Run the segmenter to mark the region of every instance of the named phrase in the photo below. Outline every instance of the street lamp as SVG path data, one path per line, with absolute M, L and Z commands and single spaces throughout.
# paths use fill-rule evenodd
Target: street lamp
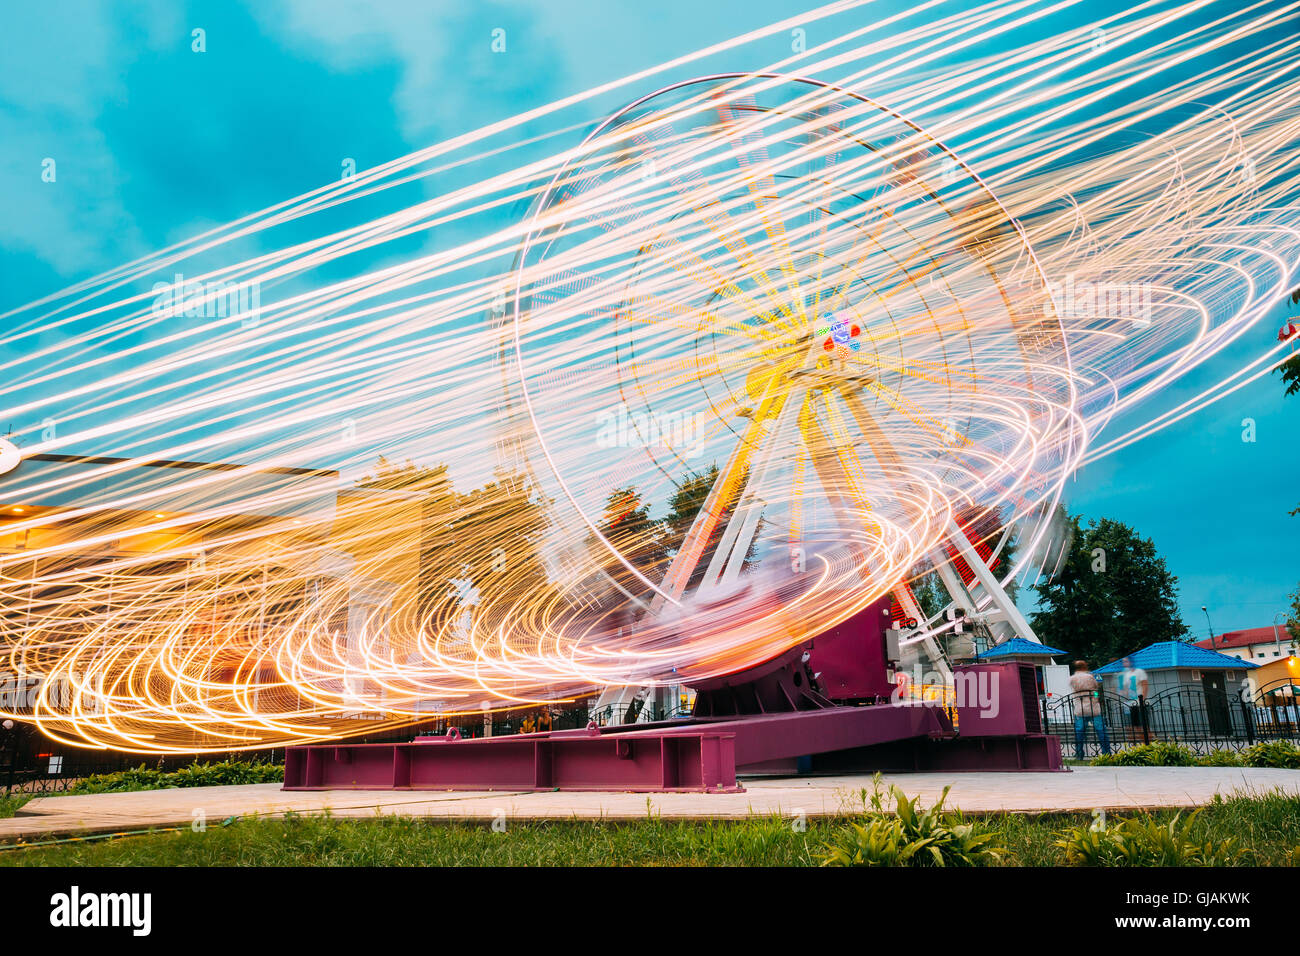
M 1278 625 L 1278 618 L 1285 616 L 1287 612 L 1283 611 L 1279 611 L 1274 615 L 1273 622 L 1273 628 L 1275 636 L 1275 648 L 1279 657 L 1281 653 L 1281 646 Z
M 1207 607 L 1203 605 L 1202 610 L 1205 614 L 1209 630 L 1211 645 L 1212 649 L 1217 649 L 1212 625 Z

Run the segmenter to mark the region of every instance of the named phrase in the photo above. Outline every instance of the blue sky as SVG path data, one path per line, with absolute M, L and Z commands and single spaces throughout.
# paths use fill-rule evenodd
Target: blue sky
M 0 308 L 5 310 L 196 233 L 337 179 L 343 157 L 365 167 L 800 12 L 802 5 L 788 2 L 663 0 L 650 4 L 549 0 L 545 3 L 432 3 L 409 0 L 94 3 L 73 1 L 7 5 L 0 52 Z M 1119 518 L 1152 537 L 1179 579 L 1185 620 L 1198 637 L 1207 633 L 1200 605 L 1208 604 L 1216 631 L 1268 624 L 1300 580 L 1296 548 L 1300 519 L 1286 516 L 1300 501 L 1300 448 L 1295 440 L 1300 398 L 1284 399 L 1276 377 L 1269 377 L 1185 421 L 1082 471 L 1067 489 L 1070 510 Z M 777 35 L 738 54 L 694 65 L 680 75 L 762 66 L 789 54 L 789 37 Z M 1185 383 L 1189 395 L 1272 341 L 1272 325 Z M 809 25 L 810 46 L 823 37 L 851 17 Z M 507 53 L 491 54 L 491 32 L 506 29 Z M 57 182 L 41 183 L 41 161 L 56 158 Z M 609 110 L 642 91 L 628 89 L 597 105 Z M 206 30 L 206 53 L 191 52 L 191 30 Z M 1256 442 L 1241 441 L 1244 418 L 1255 419 Z M 1089 17 L 1121 8 L 1115 3 L 1091 3 Z

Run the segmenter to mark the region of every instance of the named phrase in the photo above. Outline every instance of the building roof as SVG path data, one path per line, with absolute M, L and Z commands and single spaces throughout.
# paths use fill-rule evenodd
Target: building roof
M 1284 626 L 1280 626 L 1275 630 L 1272 626 L 1252 628 L 1226 632 L 1215 637 L 1213 644 L 1207 639 L 1195 642 L 1198 647 L 1209 649 L 1243 648 L 1261 644 L 1272 644 L 1277 640 L 1289 644 L 1293 639 Z
M 1134 652 L 1130 655 L 1135 666 L 1147 671 L 1184 668 L 1203 670 L 1227 670 L 1252 669 L 1259 665 L 1197 646 L 1183 641 L 1172 640 L 1153 644 Z M 1094 674 L 1120 673 L 1124 670 L 1123 657 L 1093 671 Z
M 1046 657 L 1065 656 L 1068 652 L 1054 648 L 1020 637 L 1014 637 L 1009 640 L 993 647 L 976 655 L 976 659 L 985 659 L 1018 656 L 1042 656 Z

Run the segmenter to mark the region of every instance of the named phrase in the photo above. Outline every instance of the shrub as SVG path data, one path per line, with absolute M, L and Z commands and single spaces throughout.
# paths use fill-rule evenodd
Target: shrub
M 902 866 L 935 867 L 993 865 L 1001 859 L 1003 849 L 992 845 L 994 834 L 978 822 L 966 822 L 960 813 L 942 810 L 949 788 L 945 788 L 937 803 L 929 808 L 919 807 L 919 798 L 910 799 L 896 786 L 889 788 L 897 806 L 893 814 L 883 810 L 878 774 L 874 790 L 869 799 L 863 790 L 864 803 L 869 802 L 870 808 L 865 823 L 851 823 L 837 841 L 826 844 L 822 866 Z
M 68 794 L 90 794 L 172 788 L 245 784 L 283 781 L 283 766 L 259 761 L 226 761 L 215 763 L 201 764 L 196 762 L 172 772 L 148 768 L 143 765 L 116 773 L 91 775 L 69 788 Z
M 1273 741 L 1254 745 L 1243 752 L 1242 757 L 1244 765 L 1254 767 L 1264 767 L 1288 769 L 1300 769 L 1300 748 L 1290 741 Z
M 1068 830 L 1055 845 L 1063 850 L 1066 866 L 1156 866 L 1167 867 L 1190 866 L 1226 866 L 1241 862 L 1250 852 L 1238 847 L 1234 837 L 1217 842 L 1211 839 L 1199 840 L 1191 834 L 1201 810 L 1196 810 L 1184 820 L 1179 812 L 1165 825 L 1148 816 L 1121 821 L 1108 825 L 1084 825 Z
M 1157 742 L 1125 748 L 1108 755 L 1099 755 L 1090 762 L 1095 766 L 1195 766 L 1198 758 L 1190 749 L 1174 743 Z
M 1221 749 L 1212 751 L 1208 754 L 1197 758 L 1197 764 L 1201 766 L 1224 767 L 1234 767 L 1243 765 L 1243 758 L 1241 754 L 1231 750 Z

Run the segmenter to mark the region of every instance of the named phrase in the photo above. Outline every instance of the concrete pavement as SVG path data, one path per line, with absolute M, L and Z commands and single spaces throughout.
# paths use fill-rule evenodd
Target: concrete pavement
M 201 812 L 209 827 L 229 818 L 330 812 L 335 818 L 399 814 L 442 820 L 491 820 L 503 814 L 511 821 L 584 819 L 613 821 L 643 819 L 650 813 L 669 819 L 741 818 L 753 814 L 832 816 L 862 809 L 861 790 L 872 786 L 871 775 L 745 779 L 745 792 L 732 794 L 589 792 L 556 792 L 345 791 L 283 792 L 278 784 L 193 788 L 34 799 L 13 818 L 0 819 L 0 842 L 26 842 L 71 835 L 189 826 Z M 937 800 L 944 786 L 952 785 L 946 805 L 969 812 L 1043 812 L 1200 807 L 1219 793 L 1283 791 L 1300 795 L 1300 771 L 1253 768 L 1119 768 L 1079 767 L 1068 773 L 926 773 L 885 775 L 884 786 L 894 783 L 927 806 Z

